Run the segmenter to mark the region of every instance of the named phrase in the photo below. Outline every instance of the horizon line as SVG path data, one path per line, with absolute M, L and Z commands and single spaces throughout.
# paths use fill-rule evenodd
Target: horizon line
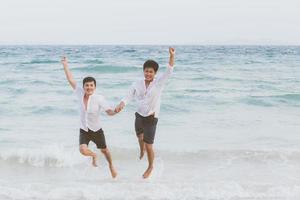
M 223 43 L 217 44 L 218 43 L 214 44 L 141 44 L 143 43 L 137 44 L 116 43 L 106 44 L 90 43 L 82 44 L 83 43 L 79 44 L 74 43 L 72 44 L 46 44 L 48 43 L 42 44 L 35 43 L 37 44 L 2 44 L 0 42 L 0 46 L 300 46 L 300 44 L 275 44 L 277 43 L 271 44 L 242 44 L 244 43 L 236 44 L 221 44 Z

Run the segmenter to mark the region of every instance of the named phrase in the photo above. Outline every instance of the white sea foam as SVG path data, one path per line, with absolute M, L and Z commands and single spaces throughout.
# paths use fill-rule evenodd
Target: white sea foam
M 189 184 L 177 182 L 178 183 L 160 182 L 150 183 L 129 181 L 123 182 L 116 181 L 112 182 L 106 182 L 102 183 L 82 183 L 72 184 L 68 183 L 58 184 L 55 186 L 47 184 L 37 184 L 21 185 L 18 187 L 0 186 L 0 199 L 29 200 L 37 199 L 46 200 L 77 199 L 84 200 L 96 200 L 101 199 L 106 200 L 123 199 L 130 200 L 151 199 L 155 200 L 159 199 L 178 200 L 218 199 L 229 200 L 252 199 L 271 200 L 271 199 L 296 200 L 300 198 L 300 187 L 296 186 L 286 187 L 288 186 L 260 185 L 243 185 L 233 182 L 200 183 L 195 183 Z

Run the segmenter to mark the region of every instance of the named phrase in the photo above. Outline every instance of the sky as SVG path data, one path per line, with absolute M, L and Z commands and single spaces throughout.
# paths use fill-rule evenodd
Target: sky
M 67 44 L 93 44 L 97 45 L 108 44 L 146 44 L 155 45 L 160 44 L 173 45 L 238 45 L 242 44 L 255 45 L 300 45 L 300 0 L 294 0 L 84 0 L 0 0 L 0 45 L 15 44 L 44 44 L 48 45 Z

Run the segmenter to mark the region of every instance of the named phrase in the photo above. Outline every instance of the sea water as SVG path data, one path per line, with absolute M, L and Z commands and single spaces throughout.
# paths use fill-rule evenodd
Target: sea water
M 60 59 L 64 54 L 69 60 L 69 67 L 77 83 L 81 85 L 84 76 L 94 76 L 97 81 L 97 93 L 104 95 L 114 108 L 127 93 L 132 82 L 143 77 L 142 64 L 148 59 L 155 59 L 160 65 L 158 73 L 165 73 L 168 61 L 168 46 L 0 46 L 0 199 L 41 200 L 88 199 L 181 199 L 293 199 L 298 200 L 300 196 L 300 47 L 296 46 L 176 46 L 176 62 L 174 71 L 163 90 L 161 108 L 154 146 L 156 158 L 153 174 L 148 180 L 143 180 L 142 175 L 147 166 L 147 159 L 139 160 L 138 142 L 134 130 L 134 113 L 136 109 L 134 101 L 130 104 L 118 115 L 111 117 L 103 113 L 101 119 L 107 143 L 119 176 L 115 181 L 111 179 L 106 161 L 93 143 L 88 146 L 98 154 L 98 168 L 91 167 L 91 159 L 81 155 L 78 150 L 79 134 L 79 115 L 76 97 L 66 79 Z

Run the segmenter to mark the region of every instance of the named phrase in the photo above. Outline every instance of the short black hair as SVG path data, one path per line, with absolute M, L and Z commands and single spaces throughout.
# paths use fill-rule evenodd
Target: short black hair
M 144 71 L 146 68 L 153 68 L 155 72 L 157 72 L 159 68 L 159 65 L 156 61 L 152 60 L 148 60 L 144 63 L 143 68 Z
M 83 80 L 83 87 L 85 83 L 88 82 L 94 82 L 94 83 L 96 87 L 96 82 L 95 78 L 91 77 L 85 77 Z

